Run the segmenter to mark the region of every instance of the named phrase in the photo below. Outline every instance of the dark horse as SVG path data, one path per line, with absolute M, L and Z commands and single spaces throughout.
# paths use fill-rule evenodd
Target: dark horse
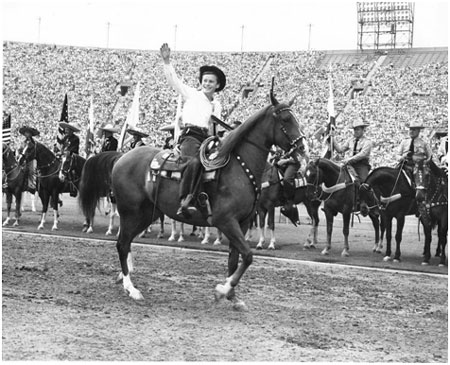
M 86 161 L 86 159 L 81 156 L 77 154 L 70 154 L 68 151 L 62 154 L 61 167 L 59 174 L 60 182 L 66 182 L 69 186 L 70 194 L 75 197 L 78 193 L 82 170 Z
M 357 188 L 353 179 L 345 166 L 341 167 L 330 160 L 323 158 L 319 158 L 308 164 L 305 174 L 308 187 L 308 194 L 311 200 L 318 199 L 324 201 L 324 209 L 327 225 L 327 244 L 321 255 L 328 255 L 331 248 L 331 241 L 334 217 L 339 213 L 342 213 L 343 222 L 344 248 L 342 252 L 342 256 L 349 256 L 349 248 L 348 239 L 351 214 L 357 210 Z M 380 239 L 380 227 L 378 215 L 371 213 L 369 215 L 375 230 L 375 241 L 376 245 Z
M 230 155 L 230 160 L 217 173 L 216 179 L 204 183 L 204 191 L 209 197 L 212 215 L 208 218 L 199 211 L 189 219 L 181 220 L 186 223 L 198 226 L 213 226 L 219 228 L 228 239 L 230 246 L 228 262 L 228 276 L 224 285 L 217 285 L 215 295 L 217 300 L 224 298 L 231 299 L 238 308 L 246 306 L 236 298 L 235 289 L 242 276 L 253 261 L 253 253 L 244 236 L 254 212 L 264 169 L 270 148 L 274 144 L 286 151 L 297 148 L 303 153 L 303 135 L 300 130 L 299 123 L 290 108 L 290 104 L 278 103 L 271 92 L 271 104 L 254 114 L 241 125 L 226 136 L 219 152 L 219 157 Z M 155 179 L 150 178 L 149 165 L 160 149 L 145 146 L 129 151 L 114 166 L 112 175 L 113 189 L 120 216 L 120 231 L 117 243 L 117 247 L 122 270 L 118 277 L 123 281 L 124 290 L 134 299 L 143 299 L 141 292 L 132 285 L 130 274 L 132 270 L 131 243 L 132 239 L 163 213 L 176 220 L 180 220 L 176 215 L 179 204 L 179 181 L 154 174 Z M 243 259 L 239 263 L 239 255 Z
M 282 181 L 278 172 L 278 168 L 268 163 L 263 175 L 261 194 L 257 206 L 257 213 L 259 221 L 259 228 L 260 238 L 256 248 L 261 250 L 265 242 L 264 229 L 267 215 L 267 225 L 271 234 L 271 238 L 268 249 L 275 249 L 275 245 L 276 241 L 274 232 L 275 228 L 275 208 L 283 205 L 283 190 Z M 321 203 L 319 200 L 310 201 L 307 196 L 307 189 L 306 185 L 296 187 L 293 202 L 296 204 L 304 203 L 308 213 L 312 220 L 312 227 L 309 235 L 305 243 L 305 247 L 312 248 L 317 244 L 317 233 L 319 221 L 318 210 Z
M 85 221 L 83 225 L 83 232 L 92 233 L 93 229 L 94 219 L 98 201 L 100 197 L 109 197 L 111 190 L 111 174 L 114 165 L 124 153 L 113 151 L 107 151 L 95 155 L 87 159 L 81 172 L 81 178 L 79 186 L 79 204 L 85 217 Z M 114 208 L 110 215 L 110 222 L 106 235 L 112 234 L 113 225 L 115 213 Z
M 395 262 L 400 261 L 401 252 L 400 247 L 405 220 L 405 216 L 417 213 L 417 207 L 415 197 L 415 192 L 411 184 L 411 179 L 402 168 L 383 167 L 379 167 L 370 172 L 367 178 L 360 188 L 360 196 L 361 212 L 364 217 L 369 213 L 369 206 L 380 206 L 381 219 L 385 226 L 386 234 L 386 253 L 383 261 L 391 260 L 392 219 L 396 217 L 397 227 L 395 236 L 396 244 L 396 249 L 394 257 Z
M 420 161 L 416 163 L 415 183 L 416 187 L 416 200 L 418 205 L 424 207 L 424 209 L 419 209 L 421 222 L 424 228 L 425 238 L 423 258 L 422 265 L 430 264 L 431 252 L 432 231 L 437 225 L 438 229 L 438 243 L 436 252 L 436 256 L 441 258 L 439 266 L 446 266 L 446 260 L 445 250 L 447 243 L 448 221 L 448 178 L 447 173 L 437 166 L 432 159 L 425 161 Z
M 27 140 L 19 162 L 37 160 L 38 182 L 38 193 L 40 197 L 42 205 L 42 217 L 38 229 L 44 229 L 45 219 L 49 203 L 51 203 L 54 213 L 54 221 L 52 230 L 58 230 L 58 220 L 59 216 L 58 209 L 59 194 L 70 191 L 64 187 L 67 185 L 59 180 L 59 173 L 61 166 L 61 162 L 52 151 L 42 144 L 36 141 Z
M 24 167 L 20 165 L 16 159 L 15 153 L 7 143 L 3 143 L 2 159 L 3 167 L 3 180 L 5 188 L 2 190 L 6 193 L 7 216 L 2 226 L 7 226 L 11 220 L 10 216 L 13 196 L 15 197 L 15 221 L 12 226 L 18 226 L 21 215 L 21 207 L 22 193 L 27 190 L 27 182 L 25 176 Z

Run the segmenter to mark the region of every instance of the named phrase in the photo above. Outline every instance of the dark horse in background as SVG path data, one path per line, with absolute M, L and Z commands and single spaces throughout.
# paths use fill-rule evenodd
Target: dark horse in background
M 425 235 L 423 258 L 422 264 L 425 265 L 429 264 L 431 253 L 432 230 L 437 226 L 438 242 L 436 256 L 440 258 L 439 266 L 446 266 L 446 257 L 445 250 L 447 243 L 448 221 L 448 178 L 447 173 L 437 166 L 432 159 L 425 161 L 418 161 L 416 164 L 415 181 L 416 189 L 416 199 L 419 209 L 421 222 L 423 226 Z
M 267 225 L 270 231 L 271 238 L 268 249 L 275 249 L 276 238 L 275 237 L 275 208 L 283 205 L 283 187 L 278 168 L 271 164 L 267 164 L 263 175 L 261 193 L 257 206 L 257 217 L 259 224 L 259 229 L 260 237 L 256 249 L 262 249 L 265 242 L 264 228 L 267 216 Z M 304 203 L 308 214 L 312 220 L 312 227 L 305 244 L 305 248 L 313 248 L 317 243 L 317 233 L 319 221 L 318 213 L 318 209 L 321 203 L 320 201 L 310 201 L 307 196 L 307 189 L 306 185 L 296 187 L 293 203 L 296 204 Z M 299 217 L 293 217 L 295 221 Z
M 111 192 L 111 174 L 115 163 L 123 156 L 123 152 L 111 151 L 107 151 L 95 155 L 87 159 L 83 166 L 81 173 L 81 177 L 79 185 L 79 205 L 85 217 L 85 221 L 83 225 L 83 232 L 92 233 L 93 229 L 94 219 L 99 197 L 108 197 L 114 201 L 110 196 Z M 108 229 L 106 235 L 112 234 L 115 213 L 114 208 L 116 203 L 112 204 L 113 209 L 110 213 L 110 220 Z
M 28 140 L 25 145 L 25 147 L 19 160 L 19 164 L 23 161 L 29 162 L 35 159 L 37 160 L 37 165 L 36 169 L 38 172 L 37 190 L 42 204 L 42 214 L 40 223 L 37 229 L 43 229 L 44 227 L 47 210 L 50 202 L 54 213 L 54 222 L 51 230 L 58 230 L 58 220 L 59 216 L 58 209 L 59 194 L 62 193 L 69 192 L 68 185 L 61 181 L 59 177 L 59 173 L 61 166 L 61 162 L 54 153 L 40 142 Z
M 396 243 L 396 250 L 393 259 L 395 263 L 400 261 L 401 252 L 400 248 L 402 239 L 402 235 L 406 216 L 416 214 L 417 208 L 415 197 L 415 191 L 412 185 L 411 178 L 400 165 L 396 168 L 388 167 L 380 167 L 372 170 L 363 184 L 361 184 L 360 193 L 361 211 L 362 215 L 367 215 L 369 211 L 369 206 L 379 206 L 381 215 L 381 219 L 384 223 L 386 231 L 386 252 L 383 260 L 387 261 L 391 259 L 392 223 L 393 218 L 396 218 L 397 226 L 395 237 Z
M 179 180 L 166 178 L 158 174 L 151 178 L 150 163 L 160 150 L 149 146 L 141 147 L 127 152 L 114 166 L 112 175 L 113 189 L 120 216 L 120 230 L 117 246 L 122 270 L 118 278 L 123 281 L 124 290 L 134 299 L 144 299 L 141 293 L 133 284 L 129 275 L 132 270 L 131 241 L 143 230 L 163 213 L 172 218 L 195 226 L 213 226 L 219 228 L 228 239 L 230 247 L 228 262 L 228 276 L 224 285 L 216 285 L 215 300 L 226 298 L 232 301 L 237 308 L 245 308 L 245 304 L 237 299 L 235 289 L 242 276 L 253 261 L 253 252 L 243 236 L 254 213 L 261 183 L 262 176 L 270 148 L 274 144 L 286 151 L 297 148 L 303 153 L 303 135 L 300 130 L 299 124 L 288 104 L 278 102 L 271 92 L 272 104 L 260 110 L 226 136 L 219 151 L 219 157 L 230 155 L 230 160 L 218 171 L 215 179 L 204 183 L 204 192 L 208 195 L 212 213 L 210 219 L 200 210 L 189 219 L 182 220 L 176 215 L 179 205 Z M 239 255 L 243 259 L 239 263 Z
M 328 255 L 331 248 L 331 242 L 334 218 L 338 213 L 342 213 L 343 221 L 344 247 L 341 256 L 349 256 L 349 248 L 348 239 L 351 214 L 357 210 L 357 198 L 358 190 L 353 179 L 345 166 L 340 166 L 330 160 L 323 158 L 319 158 L 314 161 L 310 162 L 306 168 L 305 175 L 308 187 L 308 193 L 310 200 L 318 199 L 324 201 L 324 212 L 326 217 L 327 227 L 327 245 L 321 253 L 323 255 Z M 378 215 L 372 212 L 369 215 L 375 230 L 375 244 L 377 245 L 380 239 L 380 224 Z
M 24 170 L 26 168 L 20 165 L 16 159 L 15 153 L 7 143 L 3 143 L 2 157 L 3 177 L 2 182 L 4 187 L 3 191 L 6 195 L 6 200 L 7 216 L 2 226 L 7 226 L 11 220 L 11 211 L 13 196 L 15 199 L 15 221 L 12 226 L 18 226 L 21 215 L 21 207 L 22 195 L 24 191 L 27 191 L 28 185 Z

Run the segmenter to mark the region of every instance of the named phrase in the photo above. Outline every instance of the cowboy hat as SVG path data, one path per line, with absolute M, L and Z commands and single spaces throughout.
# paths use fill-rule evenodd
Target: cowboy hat
M 213 74 L 217 76 L 220 85 L 216 90 L 216 92 L 223 90 L 226 84 L 226 77 L 224 73 L 218 67 L 205 65 L 205 66 L 200 67 L 200 73 L 199 80 L 201 84 L 204 73 L 205 74 Z
M 171 131 L 175 129 L 175 124 L 169 124 L 171 125 L 167 125 L 160 128 L 160 131 Z
M 69 128 L 75 132 L 79 132 L 81 129 L 77 123 L 74 123 L 60 122 L 59 125 L 64 128 Z
M 40 132 L 36 129 L 32 127 L 27 126 L 23 126 L 19 129 L 19 133 L 23 135 L 27 132 L 31 134 L 31 136 L 39 136 L 40 134 Z
M 361 119 L 357 119 L 357 120 L 353 122 L 352 128 L 354 129 L 358 127 L 362 127 L 364 128 L 369 126 L 369 124 L 363 120 Z
M 109 123 L 103 127 L 100 127 L 101 130 L 113 133 L 118 133 L 119 131 L 119 129 L 114 127 L 111 123 Z
M 141 130 L 140 128 L 134 127 L 130 127 L 127 131 L 129 134 L 144 137 L 148 137 L 149 135 Z
M 412 128 L 423 128 L 421 129 L 425 128 L 425 127 L 421 121 L 414 121 L 412 122 L 408 124 L 407 123 L 407 127 L 411 129 Z

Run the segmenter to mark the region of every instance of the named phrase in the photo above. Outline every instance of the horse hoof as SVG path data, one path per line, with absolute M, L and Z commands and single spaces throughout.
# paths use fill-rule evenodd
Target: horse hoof
M 383 259 L 384 262 L 386 262 L 390 261 L 391 257 L 390 259 L 390 256 L 385 256 Z
M 208 242 L 209 244 L 208 239 L 204 238 L 201 242 L 202 245 L 208 244 Z
M 342 257 L 349 257 L 350 255 L 348 251 L 349 250 L 343 250 L 343 252 L 341 254 Z
M 423 266 L 428 266 L 429 264 L 429 262 L 424 261 L 420 264 Z
M 221 245 L 221 241 L 218 239 L 216 239 L 213 244 L 214 246 Z
M 38 226 L 37 230 L 38 229 L 39 230 L 43 230 L 44 226 Z
M 88 234 L 93 233 L 93 229 L 91 228 L 90 227 L 87 231 L 87 233 L 90 233 Z
M 245 303 L 241 300 L 235 300 L 233 303 L 233 310 L 242 312 L 244 311 L 248 311 L 248 308 Z
M 58 227 L 52 227 L 52 231 L 58 231 Z
M 445 267 L 446 265 L 441 263 L 437 266 L 440 267 Z
M 321 253 L 321 255 L 329 255 L 329 250 L 328 249 L 324 249 Z
M 394 258 L 393 261 L 395 263 L 400 263 L 400 259 Z
M 108 231 L 104 234 L 107 236 L 113 235 L 112 234 L 112 232 L 110 231 Z
M 164 234 L 163 233 L 159 233 L 157 236 L 157 238 L 164 238 Z
M 131 291 L 126 289 L 125 290 L 129 295 L 131 298 L 137 301 L 141 301 L 145 299 L 144 298 L 140 291 L 134 288 Z
M 183 236 L 180 236 L 178 240 L 178 242 L 184 242 L 185 240 Z
M 85 227 L 82 229 L 82 233 L 86 233 L 87 231 L 87 227 Z
M 257 250 L 262 250 L 263 249 L 263 245 L 262 244 L 258 244 L 256 247 Z
M 169 242 L 175 241 L 175 236 L 171 235 L 168 239 Z
M 275 245 L 274 244 L 270 244 L 268 247 L 269 250 L 275 250 Z

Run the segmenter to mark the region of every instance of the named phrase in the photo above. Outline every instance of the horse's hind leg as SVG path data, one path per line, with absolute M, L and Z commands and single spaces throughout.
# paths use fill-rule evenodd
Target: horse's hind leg
M 343 226 L 344 244 L 344 248 L 340 256 L 347 257 L 350 255 L 349 252 L 349 243 L 348 241 L 349 233 L 350 219 L 351 215 L 350 213 L 341 214 L 343 215 Z
M 401 254 L 400 246 L 402 239 L 402 235 L 405 222 L 405 215 L 401 215 L 397 217 L 397 228 L 395 237 L 396 241 L 396 250 L 393 261 L 396 262 L 400 262 L 400 258 Z
M 267 226 L 268 226 L 271 238 L 270 241 L 268 248 L 270 250 L 275 250 L 275 246 L 276 240 L 274 231 L 275 229 L 275 209 L 273 206 L 268 212 L 268 222 Z
M 121 227 L 116 245 L 122 270 L 118 277 L 118 281 L 122 280 L 124 290 L 128 293 L 130 297 L 136 300 L 140 300 L 144 299 L 140 291 L 136 289 L 131 281 L 130 274 L 133 270 L 133 265 L 131 251 L 131 246 L 132 240 L 150 224 L 151 224 L 153 219 L 152 214 L 152 210 L 148 201 L 147 204 L 142 204 L 140 209 L 128 210 L 120 215 L 120 227 Z
M 373 252 L 381 252 L 379 251 L 380 249 L 380 222 L 378 216 L 372 213 L 369 213 L 369 218 L 371 219 L 373 227 L 374 227 L 375 235 L 375 241 L 373 249 Z
M 448 217 L 444 217 L 441 221 L 442 222 L 438 222 L 438 246 L 439 246 L 441 250 L 440 255 L 440 261 L 439 266 L 441 267 L 446 265 L 446 257 L 445 250 L 447 243 L 448 220 Z

